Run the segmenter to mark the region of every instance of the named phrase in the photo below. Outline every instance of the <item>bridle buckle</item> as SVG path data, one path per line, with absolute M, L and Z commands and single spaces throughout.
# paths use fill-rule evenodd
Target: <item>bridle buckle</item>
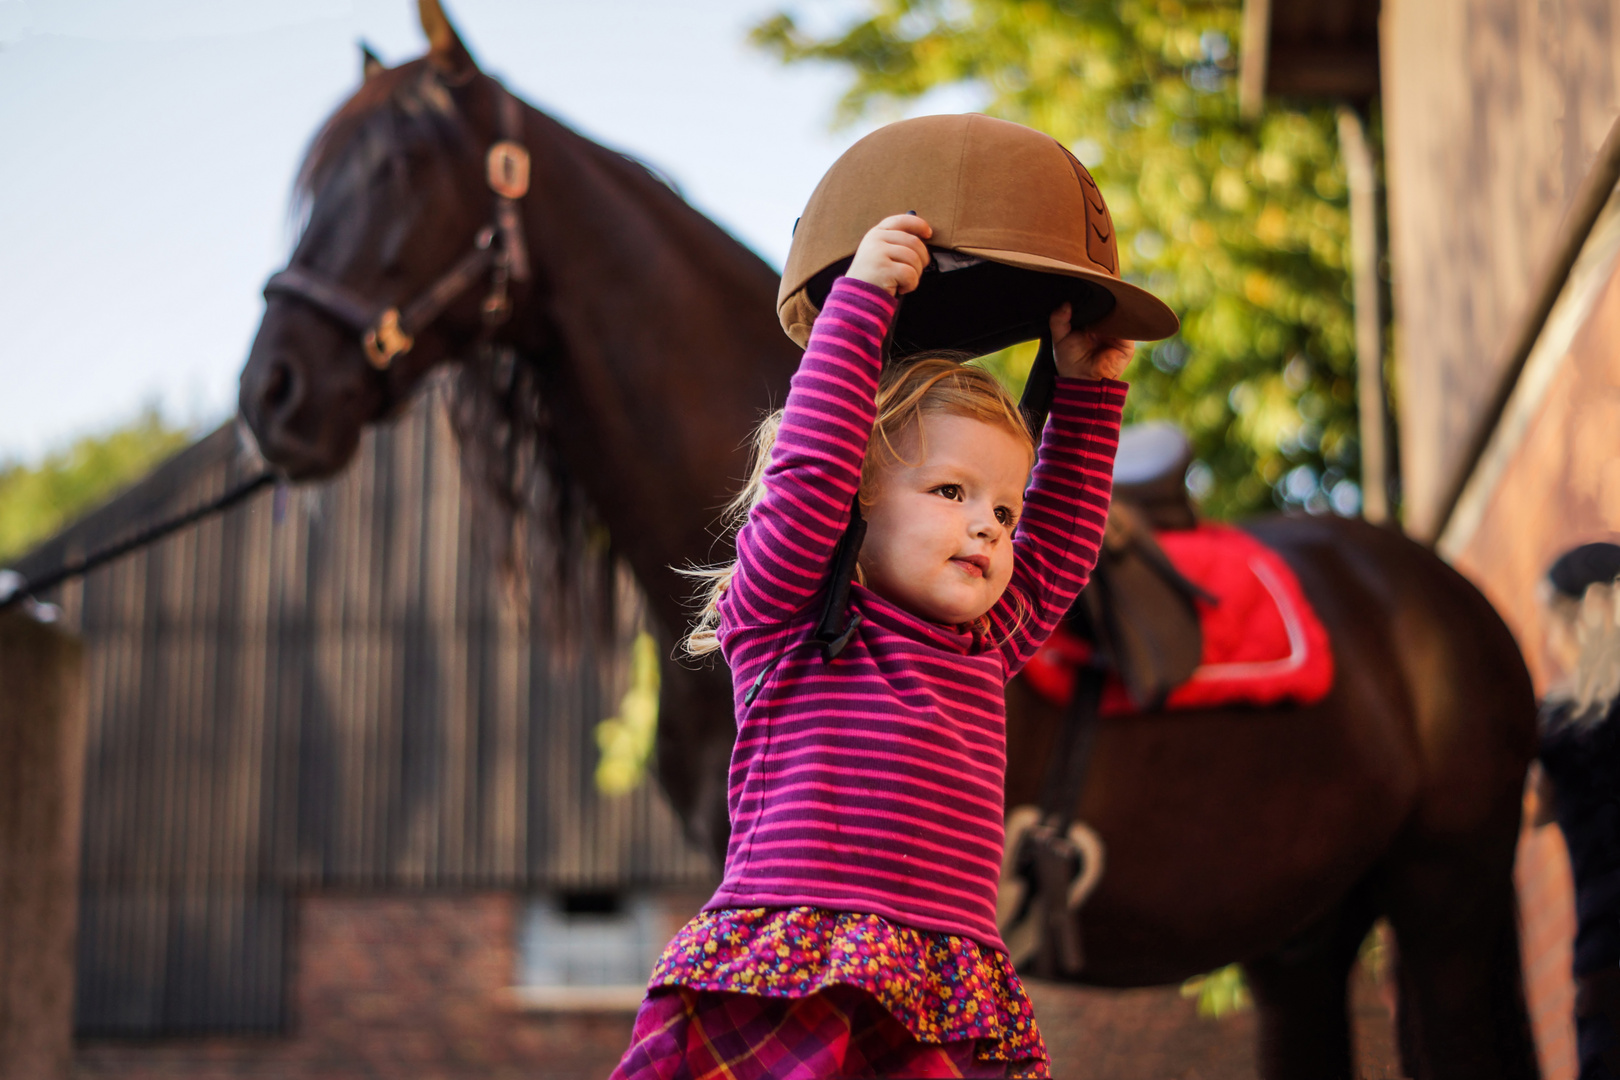
M 389 307 L 377 315 L 378 302 L 358 294 L 341 282 L 325 278 L 315 271 L 290 265 L 267 281 L 264 294 L 295 296 L 336 321 L 359 337 L 364 357 L 373 369 L 386 373 L 398 357 L 413 350 L 415 339 L 407 328 L 426 329 L 486 273 L 491 275 L 491 290 L 481 309 L 486 330 L 492 330 L 509 319 L 514 308 L 508 291 L 509 281 L 528 282 L 530 271 L 517 202 L 529 190 L 531 158 L 521 142 L 522 121 L 519 101 L 495 81 L 502 138 L 491 146 L 486 155 L 487 182 L 496 195 L 493 221 L 478 230 L 473 248 L 420 295 L 404 305 L 404 315 L 398 307 Z
M 366 357 L 371 366 L 380 371 L 387 371 L 395 358 L 409 351 L 414 345 L 414 337 L 400 327 L 398 308 L 389 308 L 380 317 L 375 327 L 367 331 L 363 338 L 363 346 Z
M 495 193 L 504 198 L 514 200 L 522 198 L 528 192 L 530 176 L 530 159 L 527 150 L 515 141 L 504 139 L 493 144 L 489 149 L 486 161 L 488 185 Z

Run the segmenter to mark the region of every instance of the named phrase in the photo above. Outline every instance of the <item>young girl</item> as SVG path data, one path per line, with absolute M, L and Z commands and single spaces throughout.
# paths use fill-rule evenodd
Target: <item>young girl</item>
M 1059 382 L 1038 460 L 1018 406 L 989 374 L 940 357 L 914 360 L 880 378 L 881 348 L 900 295 L 914 289 L 928 260 L 929 225 L 914 215 L 887 218 L 868 233 L 821 311 L 783 412 L 763 427 L 734 565 L 715 573 L 709 610 L 688 643 L 694 653 L 720 648 L 733 673 L 738 731 L 730 775 L 731 836 L 721 885 L 702 913 L 679 932 L 659 961 L 616 1078 L 669 1080 L 845 1077 L 1048 1076 L 1048 1063 L 1027 996 L 1005 953 L 994 919 L 1003 840 L 1004 685 L 1048 635 L 1089 577 L 1102 539 L 1125 384 L 1113 380 L 1130 360 L 1132 345 L 1070 328 L 1066 306 L 1052 316 Z M 813 639 L 834 556 L 857 494 L 868 525 L 850 601 L 848 645 L 828 661 Z

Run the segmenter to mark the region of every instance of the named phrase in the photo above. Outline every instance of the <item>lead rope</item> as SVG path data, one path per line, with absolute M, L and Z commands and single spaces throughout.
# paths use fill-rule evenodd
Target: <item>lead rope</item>
M 12 571 L 0 571 L 0 612 L 71 579 L 88 573 L 106 564 L 158 541 L 181 529 L 234 506 L 276 480 L 273 470 L 265 470 L 232 486 L 215 498 L 176 516 L 153 525 L 79 559 L 70 560 L 55 570 L 35 578 L 27 578 Z

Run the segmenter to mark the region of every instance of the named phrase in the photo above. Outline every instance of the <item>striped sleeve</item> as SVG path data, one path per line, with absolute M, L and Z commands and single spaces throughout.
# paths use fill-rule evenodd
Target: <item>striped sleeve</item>
M 793 378 L 780 429 L 764 479 L 766 493 L 737 534 L 737 572 L 720 604 L 724 624 L 758 626 L 783 621 L 803 609 L 825 583 L 832 555 L 847 524 L 873 423 L 882 343 L 898 303 L 883 288 L 845 277 L 838 279 L 817 319 L 804 356 Z
M 1010 679 L 1048 637 L 1084 587 L 1098 559 L 1110 501 L 1113 469 L 1127 384 L 1116 380 L 1084 380 L 1060 378 L 1014 541 L 1015 559 L 1011 584 L 991 612 L 991 636 L 1002 652 Z

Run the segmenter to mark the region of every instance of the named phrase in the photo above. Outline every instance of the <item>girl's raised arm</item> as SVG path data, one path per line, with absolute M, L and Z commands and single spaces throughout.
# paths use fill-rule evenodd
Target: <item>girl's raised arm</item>
M 863 235 L 846 276 L 836 281 L 816 321 L 801 364 L 793 379 L 777 437 L 763 480 L 766 493 L 737 535 L 737 569 L 720 602 L 722 640 L 728 627 L 765 625 L 785 620 L 803 609 L 827 581 L 832 556 L 849 520 L 873 423 L 883 342 L 898 305 L 895 296 L 914 290 L 930 257 L 924 242 L 933 232 L 925 221 L 913 214 L 887 217 Z
M 781 621 L 802 610 L 826 583 L 834 550 L 848 523 L 873 423 L 882 344 L 898 302 L 882 287 L 847 277 L 838 279 L 818 316 L 804 356 L 794 377 L 764 479 L 766 493 L 737 534 L 737 570 L 721 601 L 722 627 L 766 624 Z
M 1005 657 L 1008 678 L 1017 672 L 1051 633 L 1089 579 L 1100 552 L 1111 493 L 1113 468 L 1127 384 L 1113 379 L 1088 380 L 1060 377 L 1014 541 L 1015 558 L 1011 584 L 990 613 L 992 639 Z

